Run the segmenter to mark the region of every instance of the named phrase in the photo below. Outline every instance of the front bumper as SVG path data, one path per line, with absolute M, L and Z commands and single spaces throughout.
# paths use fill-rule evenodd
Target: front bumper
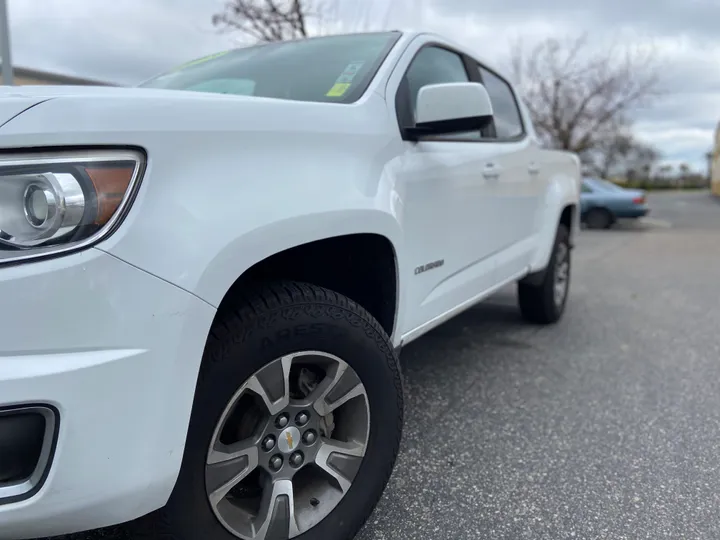
M 56 413 L 57 424 L 47 432 L 48 466 L 27 489 L 0 484 L 0 539 L 15 540 L 64 534 L 129 521 L 164 505 L 173 488 L 181 462 L 198 369 L 206 338 L 216 310 L 187 292 L 99 250 L 92 249 L 66 257 L 0 269 L 0 411 L 40 405 Z M 5 449 L 14 443 L 7 435 Z

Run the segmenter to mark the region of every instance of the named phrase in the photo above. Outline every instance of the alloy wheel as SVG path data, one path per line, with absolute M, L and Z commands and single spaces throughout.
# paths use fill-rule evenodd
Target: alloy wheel
M 351 487 L 366 451 L 370 429 L 370 408 L 365 388 L 354 370 L 340 358 L 323 352 L 305 351 L 278 358 L 258 371 L 244 383 L 231 399 L 217 423 L 208 452 L 205 468 L 205 485 L 208 500 L 215 516 L 230 533 L 244 540 L 263 540 L 267 538 L 293 538 L 311 529 L 331 513 Z
M 568 291 L 570 266 L 569 255 L 569 249 L 567 244 L 560 242 L 557 247 L 553 291 L 554 302 L 556 306 L 562 306 Z

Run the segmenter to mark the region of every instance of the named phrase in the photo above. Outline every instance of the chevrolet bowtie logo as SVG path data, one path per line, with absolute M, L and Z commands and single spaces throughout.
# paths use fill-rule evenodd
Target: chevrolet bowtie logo
M 294 445 L 292 434 L 288 431 L 287 433 L 286 431 L 286 439 L 288 446 L 289 449 L 292 450 Z

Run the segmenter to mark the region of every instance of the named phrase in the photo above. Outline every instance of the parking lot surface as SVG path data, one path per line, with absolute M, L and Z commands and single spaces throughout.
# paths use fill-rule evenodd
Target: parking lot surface
M 720 311 L 720 204 L 702 192 L 650 195 L 651 217 L 643 223 L 622 224 L 608 231 L 582 231 L 574 255 L 573 283 L 566 317 L 555 327 L 541 328 L 523 324 L 515 306 L 514 288 L 509 288 L 409 345 L 401 354 L 407 382 L 406 428 L 400 457 L 386 494 L 357 540 L 452 539 L 603 539 L 720 538 Z M 123 533 L 115 529 L 70 537 L 69 540 L 124 539 Z

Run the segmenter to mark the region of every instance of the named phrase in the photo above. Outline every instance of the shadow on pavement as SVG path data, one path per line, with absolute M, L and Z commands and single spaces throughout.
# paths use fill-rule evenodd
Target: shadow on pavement
M 530 347 L 525 342 L 507 338 L 507 334 L 512 334 L 522 329 L 535 328 L 523 320 L 516 303 L 514 287 L 508 287 L 487 300 L 458 315 L 404 347 L 400 358 L 402 367 L 407 376 L 428 369 L 432 371 L 439 367 L 445 369 L 449 368 L 458 352 L 473 350 L 477 350 L 478 346 L 485 347 L 507 347 L 523 349 Z M 439 366 L 439 357 L 445 361 Z
M 584 226 L 581 227 L 583 234 L 606 234 L 614 232 L 644 232 L 661 229 L 669 228 L 671 226 L 668 222 L 650 217 L 637 220 L 631 219 L 619 220 L 608 229 L 591 229 Z

